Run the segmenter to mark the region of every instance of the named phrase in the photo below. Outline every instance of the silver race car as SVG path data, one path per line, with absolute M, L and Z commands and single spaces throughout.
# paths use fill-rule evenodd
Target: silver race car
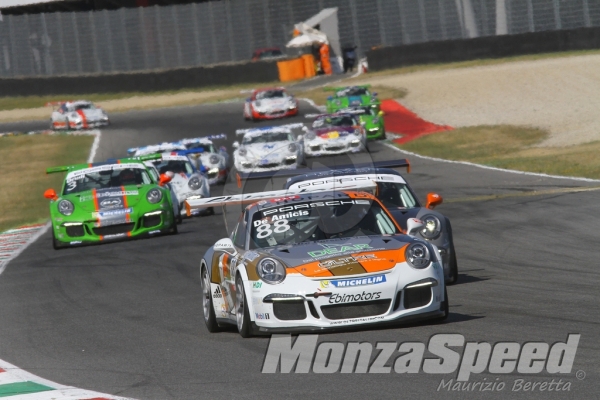
M 227 139 L 226 134 L 219 134 L 202 137 L 185 139 L 179 141 L 175 143 L 184 145 L 188 149 L 202 149 L 202 151 L 194 154 L 190 154 L 190 158 L 198 160 L 197 167 L 202 166 L 206 168 L 206 174 L 210 184 L 225 183 L 230 169 L 230 158 L 225 147 L 221 146 L 216 150 L 213 140 L 222 139 Z
M 295 169 L 300 165 L 304 164 L 304 157 L 302 141 L 302 135 L 296 136 L 293 130 L 304 127 L 303 123 L 298 123 L 278 126 L 249 129 L 237 130 L 236 134 L 242 136 L 241 143 L 237 142 L 233 142 L 234 152 L 234 165 L 237 170 L 244 173 L 248 173 L 254 171 L 272 171 L 284 169 Z
M 57 130 L 63 129 L 67 130 L 72 129 L 86 129 L 109 125 L 110 121 L 106 113 L 99 107 L 95 106 L 92 102 L 82 100 L 78 101 L 71 101 L 48 104 L 58 106 L 51 114 L 50 129 Z
M 244 210 L 230 237 L 219 240 L 206 252 L 200 264 L 204 319 L 209 332 L 215 332 L 230 324 L 235 324 L 242 337 L 279 332 L 319 331 L 375 324 L 395 324 L 409 321 L 446 318 L 448 314 L 448 300 L 440 257 L 436 247 L 423 239 L 403 233 L 386 208 L 372 195 L 333 185 L 325 190 L 312 192 L 278 191 L 186 201 L 187 211 L 203 207 L 254 202 Z M 408 221 L 408 232 L 412 233 L 424 226 L 417 218 Z
M 307 157 L 361 152 L 368 150 L 367 143 L 367 136 L 363 125 L 357 115 L 350 113 L 337 113 L 335 114 L 326 114 L 316 116 L 311 128 L 305 128 L 304 143 L 304 152 Z

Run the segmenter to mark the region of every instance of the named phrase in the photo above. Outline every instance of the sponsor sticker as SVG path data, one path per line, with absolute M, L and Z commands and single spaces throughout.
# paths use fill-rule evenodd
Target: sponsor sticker
M 213 299 L 218 299 L 223 297 L 223 295 L 220 286 L 217 286 L 217 287 L 213 293 Z
M 332 244 L 327 244 L 319 243 L 319 245 L 323 247 L 323 250 L 317 250 L 309 252 L 308 251 L 308 255 L 314 258 L 342 253 L 356 251 L 361 251 L 365 249 L 373 249 L 369 244 L 348 244 L 344 245 Z
M 381 292 L 367 292 L 363 291 L 362 293 L 358 294 L 337 294 L 339 293 L 334 294 L 329 297 L 329 304 L 338 304 L 364 301 L 377 300 L 381 298 Z
M 328 280 L 320 281 L 320 287 L 324 289 L 333 287 L 340 288 L 360 286 L 380 284 L 386 282 L 386 275 L 376 275 L 362 278 L 350 279 L 332 280 Z
M 269 313 L 255 313 L 255 319 L 267 320 L 271 318 L 270 317 Z
M 252 286 L 253 290 L 260 290 L 262 287 L 262 282 L 260 281 L 255 281 Z

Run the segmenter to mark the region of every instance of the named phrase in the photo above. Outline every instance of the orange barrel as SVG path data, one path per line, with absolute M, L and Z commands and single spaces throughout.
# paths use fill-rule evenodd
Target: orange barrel
M 305 54 L 300 57 L 304 60 L 305 77 L 308 78 L 312 77 L 316 75 L 315 64 L 315 60 L 313 55 L 311 54 Z
M 304 61 L 302 58 L 292 59 L 293 60 L 281 61 L 277 62 L 279 74 L 280 81 L 283 82 L 289 81 L 300 80 L 305 77 L 305 72 Z

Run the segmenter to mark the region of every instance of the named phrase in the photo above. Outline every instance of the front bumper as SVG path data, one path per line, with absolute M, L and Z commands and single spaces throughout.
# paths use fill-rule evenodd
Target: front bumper
M 368 140 L 373 140 L 383 138 L 385 138 L 385 130 L 382 128 L 380 128 L 376 130 L 371 130 L 367 129 L 366 131 Z
M 64 245 L 69 245 L 73 246 L 80 245 L 98 243 L 107 241 L 150 236 L 170 231 L 175 224 L 172 207 L 171 209 L 161 208 L 156 208 L 158 209 L 145 212 L 135 212 L 129 215 L 129 222 L 101 226 L 97 226 L 97 219 L 80 220 L 66 217 L 59 221 L 52 219 L 52 227 L 55 239 Z
M 244 159 L 240 160 L 236 160 L 235 165 L 236 169 L 241 172 L 248 173 L 260 171 L 273 171 L 289 169 L 294 169 L 298 168 L 298 164 L 299 160 L 298 156 L 290 156 L 281 159 L 275 160 L 267 160 L 267 162 L 263 162 L 263 160 L 255 161 L 249 161 Z
M 258 112 L 253 109 L 252 115 L 255 120 L 267 120 L 276 119 L 294 116 L 298 114 L 298 108 L 292 109 L 286 109 L 279 110 L 270 110 L 267 112 Z
M 341 287 L 334 284 L 336 276 L 326 280 L 322 278 L 309 278 L 298 275 L 289 275 L 283 283 L 276 285 L 270 285 L 263 282 L 256 286 L 254 281 L 245 282 L 250 318 L 256 326 L 256 333 L 318 331 L 376 324 L 393 324 L 439 317 L 443 317 L 445 307 L 443 303 L 445 286 L 441 267 L 436 262 L 424 270 L 417 270 L 403 263 L 386 273 L 358 275 L 341 279 L 356 278 L 357 285 Z M 381 276 L 385 277 L 383 282 L 369 284 L 364 282 L 381 280 Z M 215 309 L 219 309 L 221 304 L 215 304 Z M 427 281 L 430 286 L 422 284 Z
M 213 172 L 211 168 L 206 174 L 206 177 L 209 183 L 209 185 L 212 185 L 226 182 L 226 181 L 228 174 L 228 170 L 226 169 L 218 168 L 213 168 L 217 170 L 218 171 L 214 171 Z
M 74 129 L 83 129 L 100 127 L 104 126 L 108 126 L 111 122 L 108 120 L 96 120 L 92 121 L 88 120 L 84 123 L 83 121 L 69 121 L 69 128 Z
M 304 152 L 306 156 L 311 156 L 313 157 L 325 155 L 332 155 L 358 152 L 365 151 L 365 146 L 360 137 L 354 137 L 344 140 L 334 140 L 330 139 L 326 140 L 322 139 L 317 139 L 304 143 Z

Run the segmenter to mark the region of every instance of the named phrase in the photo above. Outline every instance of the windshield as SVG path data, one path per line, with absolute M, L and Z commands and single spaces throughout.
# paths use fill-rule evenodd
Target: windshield
M 338 97 L 353 96 L 358 96 L 369 95 L 369 93 L 367 89 L 362 87 L 351 87 L 337 92 L 336 94 Z
M 330 126 L 354 126 L 359 124 L 352 116 L 346 115 L 341 116 L 329 116 L 322 118 L 318 119 L 313 123 L 313 127 Z
M 274 98 L 282 98 L 287 97 L 286 93 L 284 91 L 280 90 L 274 90 L 270 91 L 266 91 L 260 92 L 256 94 L 256 98 L 257 100 Z
M 155 167 L 156 167 L 161 175 L 169 171 L 178 174 L 183 173 L 190 176 L 194 171 L 193 166 L 189 160 L 163 160 L 154 162 Z
M 216 153 L 212 144 L 202 143 L 190 143 L 186 145 L 187 149 L 202 149 L 204 154 L 205 153 Z
M 72 172 L 67 175 L 63 192 L 64 195 L 77 193 L 88 190 L 97 189 L 101 189 L 131 185 L 147 184 L 151 184 L 152 181 L 145 168 L 138 166 L 128 167 L 124 164 L 119 165 L 112 165 L 89 168 Z
M 95 106 L 92 104 L 87 103 L 85 104 L 77 104 L 73 106 L 73 110 L 78 110 L 91 109 L 95 109 Z
M 294 140 L 291 134 L 283 132 L 267 132 L 257 136 L 252 135 L 248 136 L 248 135 L 244 136 L 242 144 L 246 145 L 260 143 L 267 143 L 285 141 L 294 141 Z
M 418 203 L 408 188 L 406 184 L 390 182 L 377 182 L 378 190 L 377 198 L 382 202 L 385 207 L 390 208 L 395 208 L 399 207 L 404 208 L 414 208 Z
M 260 248 L 337 238 L 346 238 L 360 236 L 391 234 L 399 233 L 397 228 L 379 204 L 370 200 L 349 199 L 318 202 L 294 203 L 293 205 L 261 210 L 254 213 L 252 220 L 250 248 Z

